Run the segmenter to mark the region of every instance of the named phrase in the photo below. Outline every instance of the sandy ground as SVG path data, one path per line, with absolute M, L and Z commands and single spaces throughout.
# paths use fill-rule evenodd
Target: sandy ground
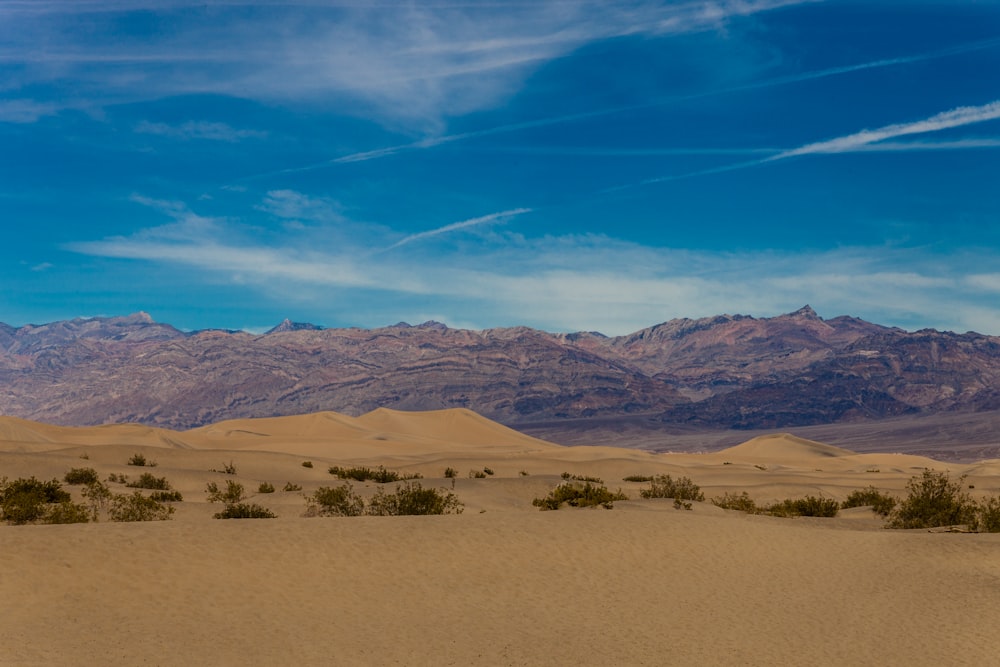
M 816 493 L 839 499 L 869 485 L 900 494 L 907 479 L 928 467 L 967 475 L 974 492 L 1000 495 L 1000 460 L 960 465 L 900 454 L 859 454 L 786 435 L 765 436 L 716 454 L 659 454 L 606 447 L 561 447 L 524 436 L 463 410 L 405 414 L 383 409 L 357 419 L 329 413 L 289 418 L 239 421 L 178 433 L 134 426 L 69 429 L 0 418 L 0 476 L 59 478 L 71 467 L 94 467 L 101 475 L 150 473 L 167 478 L 185 497 L 171 522 L 0 527 L 0 665 L 246 665 L 299 664 L 378 665 L 665 665 L 977 665 L 996 664 L 1000 641 L 1000 536 L 889 530 L 867 509 L 847 510 L 835 519 L 784 519 L 729 512 L 698 502 L 691 511 L 675 510 L 669 500 L 638 500 L 641 484 L 620 481 L 627 474 L 690 476 L 710 496 L 745 490 L 762 503 Z M 424 474 L 423 484 L 453 489 L 443 468 L 459 470 L 453 490 L 466 505 L 464 514 L 435 517 L 302 518 L 306 493 L 338 481 L 327 473 L 329 465 L 368 465 Z M 559 484 L 561 472 L 598 476 L 632 497 L 611 509 L 539 512 L 530 502 Z M 219 508 L 205 502 L 205 483 L 234 478 L 252 492 L 265 480 L 279 491 L 250 498 L 278 513 L 277 520 L 219 521 L 210 517 Z M 159 463 L 149 471 L 125 464 L 137 452 Z M 467 472 L 488 467 L 496 474 L 472 480 Z M 234 477 L 211 471 L 230 463 L 238 470 Z M 356 483 L 355 489 L 369 496 L 378 485 Z M 303 492 L 281 492 L 286 481 L 302 485 Z

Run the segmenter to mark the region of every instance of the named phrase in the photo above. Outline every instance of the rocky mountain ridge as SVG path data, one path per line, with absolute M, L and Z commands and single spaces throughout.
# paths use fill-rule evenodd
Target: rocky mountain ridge
M 452 329 L 435 321 L 413 326 L 404 323 L 377 329 L 329 329 L 287 320 L 263 335 L 221 330 L 184 332 L 141 313 L 125 317 L 81 319 L 15 328 L 0 324 L 0 413 L 51 423 L 84 425 L 127 421 L 174 428 L 189 428 L 228 418 L 286 415 L 325 410 L 357 415 L 381 407 L 411 410 L 464 407 L 511 426 L 643 415 L 660 423 L 700 429 L 746 429 L 779 428 L 948 412 L 1000 410 L 1000 337 L 932 331 L 908 332 L 845 316 L 824 320 L 807 306 L 795 312 L 771 318 L 731 315 L 670 321 L 624 336 L 610 337 L 591 332 L 552 334 L 524 327 L 473 330 Z

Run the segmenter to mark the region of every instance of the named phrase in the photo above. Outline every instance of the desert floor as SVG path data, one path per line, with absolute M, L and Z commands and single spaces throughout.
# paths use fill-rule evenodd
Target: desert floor
M 366 665 L 668 665 L 997 665 L 1000 642 L 1000 535 L 884 530 L 882 520 L 863 507 L 830 519 L 751 516 L 695 502 L 691 511 L 675 510 L 670 500 L 640 500 L 645 484 L 620 481 L 629 474 L 689 476 L 710 496 L 744 490 L 761 503 L 813 494 L 839 499 L 870 485 L 902 495 L 905 482 L 928 467 L 966 476 L 975 494 L 1000 495 L 1000 460 L 957 465 L 904 454 L 860 454 L 783 434 L 765 436 L 713 454 L 660 454 L 607 447 L 564 447 L 529 438 L 463 410 L 415 413 L 380 410 L 355 419 L 332 413 L 223 423 L 182 433 L 132 426 L 64 428 L 0 418 L 0 477 L 60 478 L 72 467 L 92 467 L 101 474 L 162 475 L 185 496 L 171 522 L 0 526 L 0 665 L 236 665 L 309 664 Z M 422 484 L 453 490 L 466 507 L 463 514 L 429 517 L 304 518 L 305 494 L 340 482 L 326 471 L 330 465 L 367 465 L 423 474 Z M 542 513 L 530 503 L 560 484 L 562 472 L 601 477 L 612 490 L 620 488 L 632 498 L 605 509 L 566 509 Z M 216 506 L 205 502 L 206 482 L 240 481 L 258 503 L 280 515 L 276 520 L 215 521 Z M 137 452 L 158 463 L 149 470 L 125 464 Z M 273 494 L 253 494 L 265 480 L 279 489 Z M 476 480 L 467 473 L 489 467 L 495 475 Z M 371 482 L 354 484 L 366 496 L 378 488 Z M 456 480 L 443 478 L 446 466 L 460 471 Z M 237 475 L 212 472 L 231 464 Z M 304 490 L 284 493 L 288 481 Z

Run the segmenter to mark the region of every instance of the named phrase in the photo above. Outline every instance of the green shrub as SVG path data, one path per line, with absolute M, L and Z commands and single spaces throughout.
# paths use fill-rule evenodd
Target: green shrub
M 633 482 L 648 482 L 653 481 L 654 477 L 653 476 L 635 475 L 629 475 L 631 476 L 624 477 L 622 481 Z
M 157 461 L 149 460 L 141 453 L 136 453 L 128 460 L 127 464 L 132 466 L 147 467 L 157 467 Z
M 261 482 L 258 488 L 258 493 L 262 494 L 275 493 L 275 487 L 268 482 Z
M 670 498 L 685 501 L 704 501 L 704 495 L 699 486 L 687 477 L 681 477 L 675 480 L 668 474 L 655 476 L 650 482 L 650 487 L 640 491 L 640 496 L 645 499 L 656 498 Z
M 564 471 L 561 476 L 563 480 L 571 480 L 589 482 L 593 484 L 602 485 L 604 484 L 604 480 L 598 477 L 573 474 Z
M 238 471 L 231 460 L 228 464 L 224 464 L 222 470 L 212 469 L 211 472 L 214 472 L 231 475 L 236 475 Z
M 446 467 L 444 473 L 444 477 L 450 479 L 457 478 L 458 473 L 457 470 L 451 467 Z
M 362 466 L 358 467 L 345 468 L 338 466 L 330 466 L 329 473 L 336 476 L 341 479 L 349 479 L 362 482 L 370 480 L 379 483 L 388 483 L 414 479 L 418 479 L 422 477 L 419 473 L 408 474 L 402 474 L 395 471 L 386 470 L 383 466 L 379 466 L 377 470 Z
M 225 480 L 225 490 L 221 490 L 216 482 L 209 482 L 206 486 L 207 500 L 212 503 L 219 502 L 227 504 L 236 504 L 241 502 L 245 499 L 244 486 L 231 480 Z
M 962 488 L 964 476 L 960 477 L 958 481 L 951 481 L 948 473 L 925 470 L 920 477 L 914 476 L 907 484 L 908 494 L 890 514 L 887 527 L 897 529 L 927 528 L 976 523 L 976 504 Z
M 970 527 L 977 532 L 984 532 L 995 533 L 1000 532 L 1000 500 L 996 497 L 990 497 L 980 502 L 977 507 L 975 520 Z
M 112 499 L 113 495 L 108 486 L 98 480 L 97 482 L 86 485 L 81 493 L 87 502 L 90 509 L 93 520 L 96 521 L 100 511 L 107 509 Z
M 303 461 L 301 465 L 306 468 L 313 468 L 313 464 L 312 461 Z
M 871 506 L 873 512 L 884 517 L 889 515 L 895 507 L 898 501 L 896 497 L 881 492 L 873 486 L 870 486 L 865 489 L 852 491 L 841 504 L 841 509 L 847 509 L 857 507 Z
M 382 488 L 372 497 L 366 510 L 366 514 L 377 516 L 432 515 L 459 513 L 463 512 L 464 506 L 453 493 L 432 488 L 423 488 L 419 482 L 412 482 L 406 481 L 401 485 L 397 485 L 393 493 L 386 493 Z
M 168 520 L 175 511 L 173 507 L 165 505 L 156 500 L 145 496 L 140 491 L 136 491 L 131 494 L 124 494 L 116 495 L 112 498 L 109 509 L 109 520 L 117 522 L 132 522 L 145 521 Z
M 62 524 L 85 523 L 89 522 L 93 516 L 91 511 L 86 505 L 69 502 L 64 502 L 50 505 L 48 511 L 42 519 L 42 523 L 53 524 Z
M 590 507 L 599 505 L 610 510 L 616 500 L 628 500 L 627 496 L 620 491 L 613 493 L 602 485 L 587 482 L 582 485 L 577 484 L 565 483 L 558 485 L 547 497 L 534 499 L 532 504 L 544 510 L 558 510 L 564 503 L 574 507 Z
M 788 499 L 763 508 L 762 512 L 773 516 L 786 517 L 804 516 L 809 517 L 834 517 L 838 514 L 840 506 L 838 502 L 831 498 L 823 498 L 810 495 L 800 499 Z
M 0 518 L 9 523 L 17 525 L 36 522 L 43 519 L 50 510 L 49 505 L 72 502 L 70 494 L 63 490 L 59 481 L 55 479 L 44 483 L 33 476 L 29 478 L 19 478 L 9 482 L 4 477 L 0 482 Z
M 257 504 L 239 503 L 234 504 L 227 504 L 223 510 L 212 516 L 217 519 L 260 519 L 277 518 L 277 515 L 265 508 Z
M 179 502 L 183 501 L 183 497 L 181 493 L 177 491 L 155 491 L 149 495 L 150 498 L 159 502 Z
M 64 476 L 64 480 L 67 484 L 74 485 L 84 485 L 99 482 L 98 472 L 91 468 L 71 468 Z
M 364 500 L 354 492 L 351 484 L 346 482 L 339 487 L 320 487 L 308 499 L 309 503 L 307 507 L 306 516 L 359 516 L 363 514 L 365 507 Z
M 283 489 L 284 492 L 291 492 L 303 490 L 301 486 L 297 484 L 293 484 L 292 482 L 287 482 Z
M 150 473 L 144 473 L 136 480 L 125 484 L 130 488 L 136 488 L 156 490 L 166 491 L 171 489 L 169 482 L 163 477 L 156 477 Z
M 734 493 L 725 492 L 723 496 L 711 498 L 711 503 L 723 509 L 740 511 L 752 514 L 757 514 L 762 511 L 756 504 L 746 491 L 738 495 Z

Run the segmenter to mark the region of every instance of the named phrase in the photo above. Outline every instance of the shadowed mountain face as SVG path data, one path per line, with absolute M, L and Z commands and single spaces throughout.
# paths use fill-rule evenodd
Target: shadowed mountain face
M 213 330 L 185 333 L 140 314 L 122 318 L 97 318 L 15 328 L 0 324 L 0 413 L 53 423 L 84 425 L 128 421 L 184 429 L 224 419 L 297 414 L 329 409 L 356 416 L 380 407 L 410 410 L 464 407 L 506 424 L 525 427 L 637 418 L 682 429 L 769 429 L 938 413 L 1000 410 L 1000 338 L 929 331 L 910 333 L 846 317 L 824 320 L 808 307 L 773 319 L 736 316 L 674 320 L 618 338 L 595 333 L 551 334 L 526 328 L 461 331 L 433 322 L 413 327 L 404 323 L 380 329 L 327 329 L 288 321 L 263 335 Z

